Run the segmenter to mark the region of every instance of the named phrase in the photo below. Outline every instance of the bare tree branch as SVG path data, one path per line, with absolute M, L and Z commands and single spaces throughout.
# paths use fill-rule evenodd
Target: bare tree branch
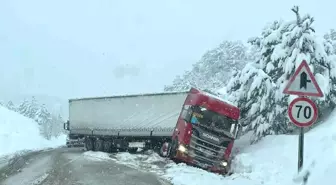
M 299 12 L 299 7 L 298 6 L 294 6 L 291 10 L 296 14 L 297 20 L 297 25 L 299 25 L 300 27 L 301 23 L 301 18 Z

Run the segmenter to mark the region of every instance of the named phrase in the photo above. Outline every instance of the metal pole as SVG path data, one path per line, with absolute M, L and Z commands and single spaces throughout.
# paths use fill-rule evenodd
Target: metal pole
M 298 152 L 298 171 L 299 173 L 303 165 L 303 161 L 304 145 L 304 129 L 302 126 L 300 129 L 299 141 Z

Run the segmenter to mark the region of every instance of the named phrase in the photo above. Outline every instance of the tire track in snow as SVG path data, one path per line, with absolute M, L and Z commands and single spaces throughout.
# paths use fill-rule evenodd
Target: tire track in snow
M 0 184 L 4 184 L 13 185 L 11 184 L 20 185 L 33 185 L 44 182 L 41 180 L 45 180 L 46 176 L 44 175 L 47 174 L 52 164 L 52 157 L 53 150 L 47 151 L 40 151 L 30 152 L 26 154 L 16 156 L 10 159 L 7 166 L 1 169 L 2 172 L 0 178 Z M 45 178 L 43 179 L 43 175 Z
M 171 185 L 171 183 L 161 178 L 153 173 L 149 173 L 147 168 L 151 166 L 150 164 L 143 166 L 146 170 L 136 169 L 135 171 L 126 165 L 120 165 L 109 155 L 104 156 L 96 155 L 98 153 L 86 153 L 78 149 L 65 149 L 56 149 L 51 151 L 43 152 L 44 151 L 30 153 L 22 156 L 12 158 L 11 162 L 7 162 L 11 164 L 10 172 L 6 171 L 7 177 L 2 178 L 0 173 L 0 184 L 3 185 L 89 185 L 93 184 L 120 185 L 128 184 L 131 185 L 150 185 Z M 147 155 L 136 159 L 142 162 L 155 163 L 158 161 L 146 161 Z M 149 171 L 157 171 L 157 169 L 153 169 Z
M 33 181 L 30 185 L 40 185 L 41 184 L 48 178 L 49 174 L 47 173 L 44 174 L 38 178 Z
M 31 161 L 36 160 L 34 159 L 38 157 L 36 156 L 44 156 L 43 154 L 47 155 L 49 153 L 53 151 L 51 150 L 40 150 L 38 151 L 21 151 L 14 154 L 5 156 L 0 159 L 0 164 L 2 164 L 0 167 L 0 183 L 10 176 L 14 175 L 20 172 L 25 166 L 30 164 Z

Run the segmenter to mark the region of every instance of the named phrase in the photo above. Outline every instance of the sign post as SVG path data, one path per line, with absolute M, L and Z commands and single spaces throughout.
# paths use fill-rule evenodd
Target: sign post
M 289 81 L 283 92 L 284 94 L 297 95 L 300 97 L 294 99 L 289 105 L 288 111 L 288 115 L 293 124 L 300 128 L 300 132 L 298 146 L 298 171 L 300 171 L 303 165 L 304 145 L 304 128 L 312 125 L 317 119 L 318 115 L 318 111 L 317 107 L 313 101 L 305 97 L 306 96 L 319 97 L 323 97 L 323 94 L 317 82 L 306 61 L 304 59 Z

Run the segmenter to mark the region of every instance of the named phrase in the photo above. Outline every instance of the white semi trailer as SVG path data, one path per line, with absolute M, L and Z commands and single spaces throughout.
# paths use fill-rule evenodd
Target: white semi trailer
M 70 131 L 69 138 L 83 138 L 87 150 L 110 152 L 119 151 L 124 151 L 135 152 L 140 147 L 129 145 L 135 142 L 143 142 L 142 149 L 153 149 L 162 156 L 178 161 L 182 161 L 188 164 L 195 165 L 208 170 L 219 173 L 228 173 L 230 168 L 231 154 L 235 139 L 239 134 L 240 127 L 239 125 L 240 109 L 231 103 L 221 99 L 210 93 L 193 88 L 185 92 L 177 92 L 135 95 L 73 99 L 69 100 L 69 120 L 64 124 L 64 128 Z
M 187 92 L 132 95 L 105 97 L 100 97 L 73 99 L 69 99 L 69 120 L 64 124 L 64 128 L 69 131 L 69 137 L 74 138 L 85 138 L 85 146 L 88 150 L 109 152 L 120 151 L 125 151 L 134 152 L 139 148 L 130 146 L 133 142 L 140 142 L 144 143 L 143 148 L 148 148 L 157 149 L 161 147 L 163 142 L 169 141 L 171 138 L 184 103 L 188 95 L 188 90 Z

